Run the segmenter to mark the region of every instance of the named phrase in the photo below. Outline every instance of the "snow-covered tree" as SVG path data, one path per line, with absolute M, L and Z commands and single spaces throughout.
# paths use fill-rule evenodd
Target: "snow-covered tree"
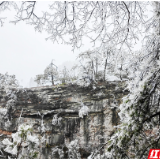
M 7 89 L 5 90 L 12 88 L 17 88 L 19 86 L 18 83 L 17 78 L 16 80 L 15 75 L 8 75 L 8 73 L 2 74 L 0 72 L 0 89 Z
M 142 54 L 131 64 L 131 70 L 130 74 L 132 78 L 132 80 L 128 82 L 128 89 L 131 93 L 129 95 L 123 98 L 123 102 L 120 107 L 120 111 L 119 115 L 121 120 L 121 124 L 117 128 L 117 132 L 111 138 L 107 154 L 108 157 L 117 158 L 147 158 L 149 151 L 149 149 L 154 148 L 160 148 L 160 141 L 159 143 L 160 137 L 159 131 L 160 127 L 159 124 L 160 112 L 159 114 L 160 106 L 159 104 L 160 100 L 160 94 L 159 90 L 160 82 L 159 80 L 160 76 L 160 70 L 159 53 L 160 31 L 159 27 L 160 23 L 160 17 L 159 13 L 160 9 L 160 5 L 159 2 L 153 2 L 155 9 L 154 8 L 155 13 L 153 19 L 150 20 L 147 25 L 147 29 L 151 29 L 145 42 L 145 45 L 142 50 Z M 133 67 L 134 72 L 131 71 Z
M 62 70 L 59 71 L 59 75 L 58 79 L 60 80 L 62 84 L 64 84 L 70 81 L 71 76 L 69 71 L 66 67 L 65 65 Z
M 91 51 L 88 51 L 81 53 L 78 55 L 78 59 L 80 64 L 78 65 L 79 73 L 79 78 L 84 79 L 84 81 L 87 80 L 91 83 L 95 82 L 98 76 L 98 71 L 101 59 L 101 57 L 100 53 L 95 50 Z
M 40 84 L 44 84 L 48 82 L 52 83 L 52 85 L 54 85 L 54 81 L 58 78 L 58 74 L 57 67 L 54 63 L 53 65 L 53 59 L 52 62 L 48 65 L 44 71 L 44 74 L 42 74 L 36 75 L 35 82 L 36 80 L 37 84 L 42 85 Z
M 115 48 L 115 46 L 112 46 L 108 44 L 104 44 L 104 46 L 102 47 L 98 47 L 92 50 L 84 52 L 79 54 L 77 59 L 78 61 L 77 66 L 76 64 L 75 70 L 79 73 L 77 79 L 87 83 L 88 81 L 88 84 L 92 84 L 98 82 L 99 80 L 108 81 L 121 80 L 125 80 L 129 78 L 128 75 L 128 67 L 129 69 L 131 59 L 134 57 L 135 58 L 133 59 L 138 58 L 136 54 L 133 55 L 133 53 L 131 54 L 126 52 L 122 50 L 120 51 Z
M 6 100 L 6 104 L 0 108 L 0 119 L 4 121 L 5 122 L 4 126 L 7 127 L 8 127 L 12 124 L 11 122 L 11 118 L 9 113 L 13 110 L 17 102 L 17 96 L 19 92 L 21 92 L 22 89 L 20 87 L 16 78 L 15 79 L 15 75 L 8 75 L 8 73 L 4 74 L 0 74 L 0 90 L 4 92 L 3 99 L 5 102 Z
M 101 61 L 101 65 L 103 76 L 103 80 L 110 80 L 110 76 L 112 75 L 116 76 L 119 80 L 123 80 L 127 78 L 128 78 L 128 69 L 132 56 L 133 58 L 134 51 L 132 54 L 129 52 L 124 51 L 126 50 L 118 50 L 115 45 L 114 47 L 112 44 L 108 43 L 109 44 L 102 44 L 104 45 L 96 49 L 97 51 L 101 53 L 102 56 Z M 135 54 L 134 59 L 136 56 Z

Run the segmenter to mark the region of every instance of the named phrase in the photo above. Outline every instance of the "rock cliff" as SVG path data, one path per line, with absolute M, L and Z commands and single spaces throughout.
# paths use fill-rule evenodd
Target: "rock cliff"
M 44 124 L 45 130 L 46 144 L 42 149 L 42 156 L 38 158 L 59 158 L 57 154 L 53 155 L 52 152 L 52 148 L 57 147 L 63 148 L 65 154 L 67 153 L 67 147 L 71 141 L 77 139 L 80 147 L 81 158 L 87 158 L 90 154 L 93 151 L 97 148 L 103 147 L 102 152 L 107 148 L 105 144 L 114 131 L 114 126 L 119 123 L 118 112 L 118 107 L 121 102 L 123 96 L 128 94 L 128 90 L 124 90 L 125 82 L 115 81 L 117 82 L 112 82 L 100 83 L 94 87 L 83 87 L 76 85 L 62 85 L 46 87 L 42 87 L 26 89 L 26 92 L 19 94 L 17 102 L 15 108 L 11 109 L 9 117 L 12 123 L 10 126 L 6 125 L 6 120 L 1 114 L 0 130 L 1 138 L 0 136 L 1 141 L 6 137 L 11 137 L 11 133 L 16 133 L 18 124 L 26 122 L 33 125 L 34 133 L 40 136 L 42 134 L 41 127 L 42 123 Z M 84 116 L 83 118 L 79 117 L 79 112 L 82 103 L 88 107 L 89 111 L 88 115 Z M 6 103 L 4 92 L 0 90 L 0 107 L 3 108 Z M 56 122 L 52 122 L 54 116 Z M 68 158 L 66 154 L 64 158 Z

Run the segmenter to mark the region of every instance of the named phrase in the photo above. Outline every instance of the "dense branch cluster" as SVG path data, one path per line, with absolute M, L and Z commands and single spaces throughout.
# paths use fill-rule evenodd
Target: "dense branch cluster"
M 42 16 L 39 16 L 36 12 L 36 8 L 39 2 L 33 1 L 25 1 L 20 4 L 16 5 L 16 3 L 9 3 L 8 5 L 13 5 L 17 12 L 16 20 L 11 21 L 16 24 L 20 21 L 25 21 L 29 24 L 33 25 L 38 32 L 43 30 L 47 31 L 50 36 L 46 39 L 50 39 L 54 42 L 61 42 L 67 44 L 71 44 L 74 48 L 83 46 L 83 37 L 88 37 L 95 44 L 97 40 L 100 40 L 101 44 L 105 43 L 109 43 L 112 41 L 112 46 L 119 46 L 119 48 L 126 47 L 131 50 L 132 45 L 130 45 L 138 40 L 137 33 L 140 33 L 140 25 L 145 22 L 145 17 L 144 13 L 146 4 L 145 2 L 134 2 L 132 1 L 128 2 L 120 1 L 116 2 L 110 1 L 91 1 L 87 2 L 73 1 L 69 1 L 59 2 L 61 1 L 52 2 L 49 7 L 49 10 L 44 12 Z M 3 4 L 0 6 L 1 10 L 7 5 Z

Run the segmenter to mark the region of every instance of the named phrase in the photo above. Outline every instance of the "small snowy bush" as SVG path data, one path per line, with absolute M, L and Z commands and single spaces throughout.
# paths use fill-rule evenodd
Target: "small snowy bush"
M 77 139 L 75 140 L 70 142 L 70 144 L 68 146 L 68 158 L 71 159 L 81 159 L 81 156 L 79 152 L 79 144 Z
M 38 154 L 38 153 L 37 149 L 39 144 L 39 140 L 37 136 L 31 134 L 32 130 L 32 126 L 27 124 L 22 124 L 18 127 L 18 131 L 16 133 L 12 133 L 12 141 L 11 141 L 6 138 L 1 142 L 7 147 L 3 150 L 6 152 L 11 154 L 17 158 L 36 158 Z
M 82 103 L 82 107 L 79 111 L 79 117 L 83 118 L 84 115 L 88 115 L 89 109 L 89 108 Z

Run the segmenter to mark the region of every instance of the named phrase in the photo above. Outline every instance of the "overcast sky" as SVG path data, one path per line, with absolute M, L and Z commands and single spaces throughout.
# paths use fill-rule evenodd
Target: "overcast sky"
M 61 65 L 65 62 L 69 61 L 73 61 L 73 62 L 68 62 L 68 64 L 72 64 L 79 52 L 81 52 L 93 47 L 89 42 L 83 42 L 87 45 L 80 49 L 82 50 L 76 50 L 73 54 L 71 45 L 53 44 L 50 40 L 46 41 L 45 39 L 48 35 L 44 31 L 43 33 L 35 32 L 33 26 L 28 25 L 24 22 L 21 22 L 15 25 L 8 22 L 14 19 L 15 12 L 12 10 L 1 13 L 1 17 L 7 17 L 3 27 L 0 27 L 0 60 L 1 58 L 0 65 L 0 73 L 4 73 L 8 72 L 10 74 L 15 74 L 21 85 L 25 87 L 27 86 L 31 78 L 34 78 L 37 74 L 41 74 L 49 63 L 54 59 L 57 66 Z M 39 11 L 41 10 L 41 6 L 44 10 L 48 3 L 39 2 Z

